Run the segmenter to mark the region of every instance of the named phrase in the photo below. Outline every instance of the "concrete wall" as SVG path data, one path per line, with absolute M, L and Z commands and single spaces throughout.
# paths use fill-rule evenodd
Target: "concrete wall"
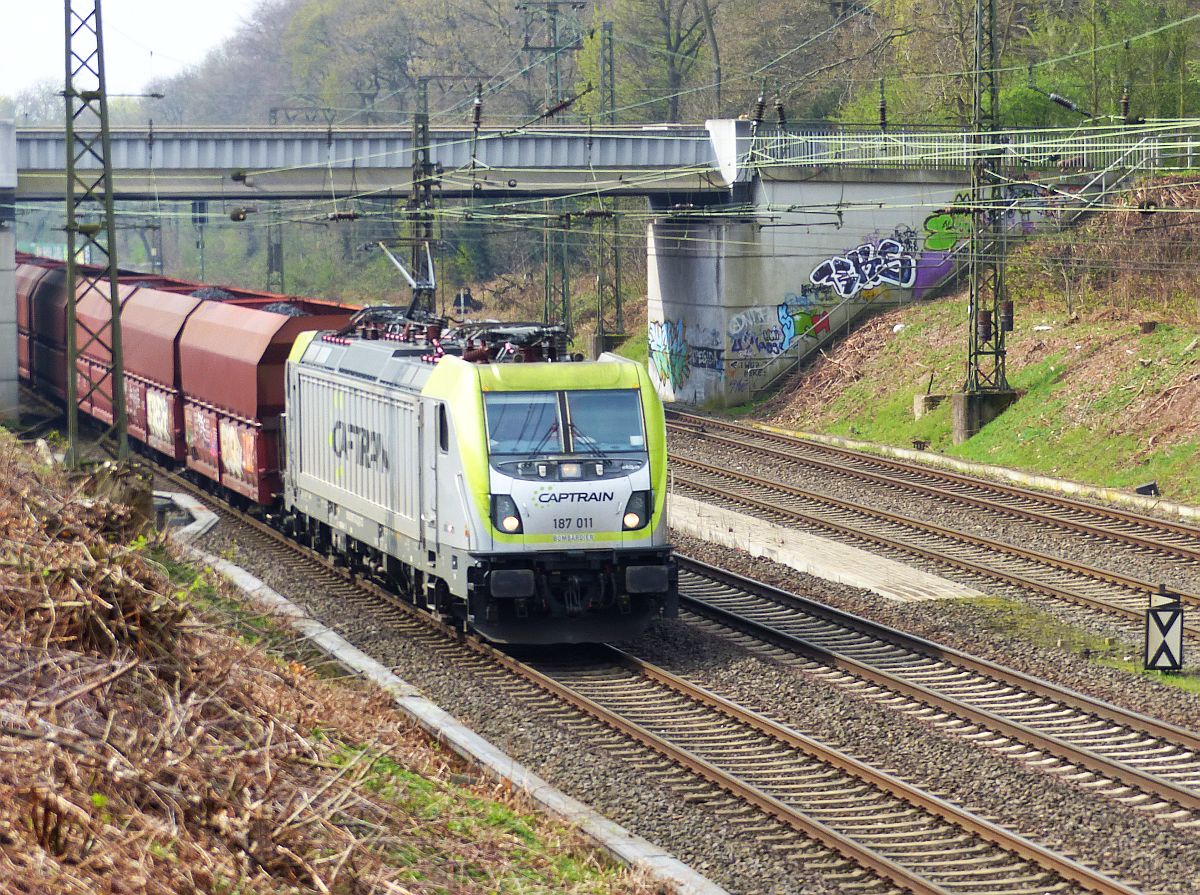
M 956 223 L 952 214 L 936 221 L 938 209 L 949 208 L 966 186 L 957 173 L 838 171 L 835 179 L 808 171 L 809 180 L 759 179 L 751 187 L 751 200 L 761 212 L 742 218 L 661 218 L 650 223 L 648 235 L 648 335 L 651 371 L 664 400 L 727 406 L 745 401 L 871 305 L 914 300 L 942 281 L 954 265 L 953 250 L 964 241 L 935 229 Z
M 946 281 L 965 259 L 971 225 L 967 172 L 947 171 L 843 169 L 826 171 L 810 168 L 768 168 L 748 182 L 736 182 L 733 192 L 755 211 L 742 217 L 662 216 L 648 227 L 648 332 L 650 371 L 664 400 L 718 406 L 742 404 L 861 315 L 877 307 L 918 300 Z M 1006 219 L 1010 234 L 1029 232 L 1036 223 L 1062 218 L 1080 206 L 1081 195 L 1103 190 L 1104 183 L 1068 185 L 1056 177 L 1052 187 L 1016 183 L 1009 191 Z
M 13 203 L 17 178 L 15 130 L 12 121 L 0 121 L 0 419 L 16 419 L 19 410 L 18 401 L 17 373 L 18 369 L 15 291 L 15 240 L 13 214 Z

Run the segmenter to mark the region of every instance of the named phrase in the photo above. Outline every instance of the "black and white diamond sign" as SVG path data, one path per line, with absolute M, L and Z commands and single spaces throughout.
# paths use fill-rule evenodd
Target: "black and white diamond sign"
M 1183 610 L 1177 596 L 1167 594 L 1160 587 L 1160 594 L 1151 596 L 1151 606 L 1147 609 L 1145 649 L 1145 669 L 1150 670 L 1173 671 L 1181 670 L 1183 664 Z

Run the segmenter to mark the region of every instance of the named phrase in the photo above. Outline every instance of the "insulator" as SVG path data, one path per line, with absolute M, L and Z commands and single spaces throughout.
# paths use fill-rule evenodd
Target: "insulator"
M 1052 92 L 1048 95 L 1051 101 L 1059 105 L 1072 111 L 1078 111 L 1077 104 L 1069 99 Z
M 1130 92 L 1131 86 L 1128 80 L 1124 84 L 1120 102 L 1121 112 L 1121 116 L 1128 124 L 1130 116 Z
M 881 77 L 879 85 L 879 91 L 880 95 L 879 102 L 879 118 L 881 131 L 886 132 L 887 128 L 887 106 L 884 88 L 884 81 Z
M 786 112 L 781 97 L 778 92 L 775 94 L 774 106 L 777 118 L 778 127 L 782 130 L 786 129 L 787 125 L 787 119 Z
M 751 118 L 755 126 L 760 125 L 763 119 L 765 110 L 765 83 L 757 98 Z
M 476 88 L 476 93 L 474 101 L 473 116 L 474 127 L 477 129 L 481 126 L 482 106 L 482 87 L 481 83 L 477 83 Z
M 1001 319 L 1000 317 L 1001 331 L 1008 333 L 1014 331 L 1014 303 L 1011 301 L 1003 301 L 1001 307 Z

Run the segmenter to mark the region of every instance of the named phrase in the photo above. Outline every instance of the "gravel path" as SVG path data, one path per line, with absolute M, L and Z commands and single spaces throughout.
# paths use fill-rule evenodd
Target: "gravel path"
M 846 693 L 799 667 L 782 665 L 680 621 L 663 624 L 631 646 L 647 657 L 919 785 L 1147 889 L 1167 893 L 1192 893 L 1200 872 L 1196 836 L 1138 816 L 1136 812 L 941 732 L 935 727 Z M 350 615 L 306 581 L 291 580 L 240 549 L 221 525 L 198 546 L 235 559 L 279 591 L 300 602 L 509 753 L 569 793 L 660 845 L 735 892 L 835 892 L 840 887 L 797 860 L 788 860 L 738 830 L 711 800 L 687 800 L 668 778 L 628 764 L 610 754 L 621 742 L 599 725 L 563 724 L 541 699 L 498 694 L 494 677 L 463 669 L 442 652 L 390 633 L 386 608 L 356 607 Z M 1067 655 L 1049 654 L 990 631 L 968 607 L 942 603 L 897 605 L 872 594 L 816 579 L 737 551 L 677 536 L 677 549 L 805 594 L 1098 695 L 1192 727 L 1200 716 L 1200 699 Z

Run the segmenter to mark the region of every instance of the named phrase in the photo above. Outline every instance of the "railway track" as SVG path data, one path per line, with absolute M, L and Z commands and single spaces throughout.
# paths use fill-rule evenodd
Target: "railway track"
M 768 457 L 818 469 L 822 472 L 884 487 L 1064 530 L 1189 562 L 1200 562 L 1200 528 L 1119 509 L 987 480 L 891 458 L 880 457 L 713 418 L 673 411 L 667 411 L 667 430 L 696 436 L 734 451 Z
M 687 797 L 723 805 L 718 811 L 776 848 L 818 863 L 841 890 L 874 893 L 909 892 L 931 895 L 987 892 L 993 895 L 1092 892 L 1108 895 L 1133 895 L 1138 890 L 916 788 L 635 657 L 610 647 L 598 647 L 581 656 L 523 662 L 485 643 L 459 635 L 375 584 L 346 574 L 252 518 L 221 507 L 220 514 L 247 531 L 246 548 L 340 595 L 349 611 L 366 599 L 385 602 L 398 628 L 410 633 L 436 628 L 438 650 L 466 651 L 493 669 L 501 668 L 521 684 L 502 684 L 511 697 L 515 687 L 528 686 L 555 701 L 546 710 L 562 724 L 571 715 L 620 735 L 614 748 L 649 773 L 678 778 Z
M 1158 592 L 1154 584 L 1031 550 L 995 542 L 946 527 L 831 497 L 743 472 L 682 457 L 671 456 L 674 486 L 705 499 L 753 510 L 757 515 L 834 533 L 841 539 L 898 552 L 1114 615 L 1139 625 L 1143 624 L 1148 595 Z M 1182 591 L 1179 596 L 1185 605 L 1200 606 L 1200 596 Z M 1200 628 L 1193 622 L 1184 624 L 1185 635 L 1200 640 Z
M 1091 891 L 1129 891 L 1128 887 L 866 765 L 849 756 L 614 647 L 597 647 L 586 657 L 526 666 L 506 658 L 508 665 L 555 694 L 761 810 L 909 892 L 1067 892 L 1078 886 Z
M 805 663 L 832 683 L 887 704 L 890 709 L 910 713 L 938 712 L 937 725 L 951 734 L 976 741 L 993 734 L 988 744 L 1040 771 L 1058 776 L 1188 828 L 1200 830 L 1200 734 L 1067 690 L 1029 676 L 680 555 L 681 607 L 726 637 L 741 631 L 749 648 L 767 651 L 779 661 Z

